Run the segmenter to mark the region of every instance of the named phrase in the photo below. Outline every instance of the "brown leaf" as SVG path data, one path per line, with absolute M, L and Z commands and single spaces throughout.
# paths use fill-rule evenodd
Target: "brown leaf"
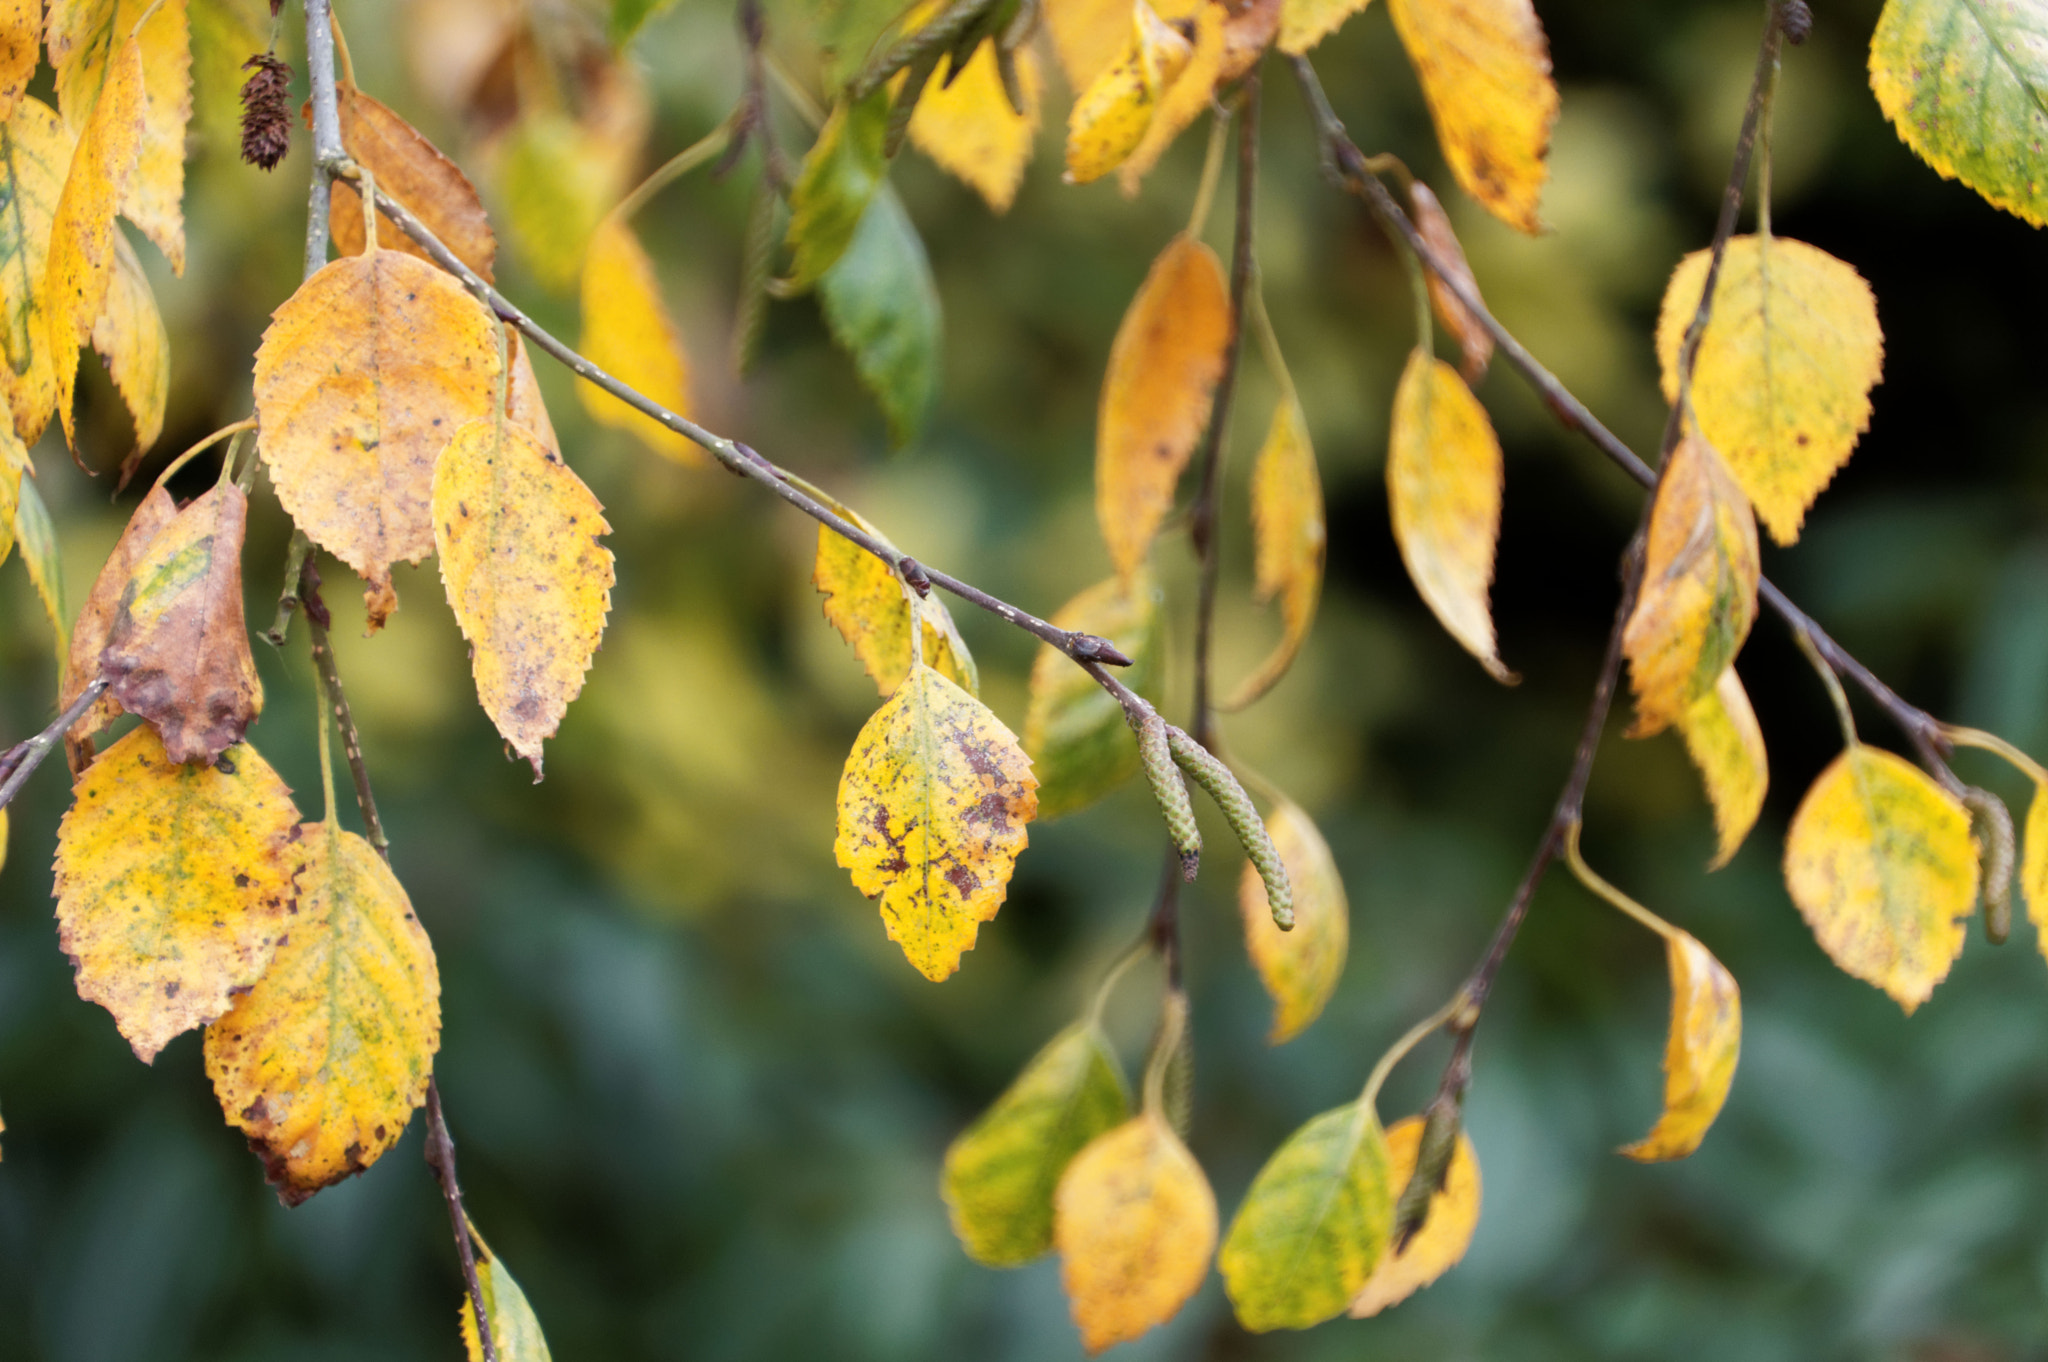
M 162 486 L 153 488 L 137 507 L 123 533 L 97 577 L 73 629 L 60 688 L 59 712 L 68 708 L 99 673 L 101 657 L 123 595 L 138 562 L 161 530 L 177 516 L 177 507 Z M 66 755 L 74 777 L 82 773 L 93 757 L 91 737 L 125 711 L 112 693 L 105 693 L 66 735 Z
M 418 131 L 381 102 L 350 86 L 343 86 L 338 97 L 343 142 L 350 155 L 373 173 L 378 188 L 406 207 L 460 259 L 486 281 L 493 281 L 496 240 L 476 190 L 461 170 Z M 361 199 L 352 185 L 337 179 L 331 203 L 330 227 L 337 251 L 344 255 L 360 254 L 366 243 Z M 428 254 L 380 212 L 378 218 L 378 244 L 424 259 Z
M 1435 314 L 1460 345 L 1463 356 L 1461 372 L 1468 384 L 1476 384 L 1485 374 L 1494 349 L 1493 337 L 1433 270 L 1427 273 L 1428 290 Z M 1478 286 L 1448 216 L 1430 187 L 1418 180 L 1411 184 L 1410 197 L 1415 225 L 1433 252 L 1455 280 L 1477 297 Z

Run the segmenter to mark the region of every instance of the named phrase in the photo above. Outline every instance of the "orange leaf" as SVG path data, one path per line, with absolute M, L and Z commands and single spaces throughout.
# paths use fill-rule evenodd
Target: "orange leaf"
M 1462 375 L 1468 384 L 1477 384 L 1487 371 L 1494 347 L 1492 335 L 1480 323 L 1478 319 L 1433 270 L 1427 273 L 1428 293 L 1437 317 L 1458 342 L 1463 354 Z M 1414 225 L 1456 281 L 1477 297 L 1478 287 L 1454 229 L 1439 200 L 1426 184 L 1417 179 L 1409 186 Z
M 350 155 L 373 173 L 378 188 L 409 209 L 461 260 L 485 280 L 492 281 L 497 243 L 476 190 L 461 170 L 426 138 L 384 104 L 347 84 L 337 93 L 343 143 Z M 329 224 L 337 252 L 344 255 L 359 254 L 366 245 L 361 198 L 348 180 L 334 182 Z M 427 260 L 426 252 L 379 212 L 378 243 Z
M 1461 1130 L 1442 1186 L 1432 1195 L 1424 1223 L 1401 1251 L 1386 1253 L 1348 1308 L 1353 1319 L 1377 1315 L 1433 1283 L 1465 1256 L 1481 1210 L 1481 1174 L 1470 1140 Z M 1388 1185 L 1397 1189 L 1405 1187 L 1415 1171 L 1425 1119 L 1413 1115 L 1397 1122 L 1385 1132 L 1388 1155 Z

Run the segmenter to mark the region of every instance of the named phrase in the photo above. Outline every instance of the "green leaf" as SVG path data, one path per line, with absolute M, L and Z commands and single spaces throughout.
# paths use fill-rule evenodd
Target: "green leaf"
M 2038 226 L 2048 224 L 2048 14 L 2037 0 L 1888 0 L 1872 39 L 1869 62 L 1873 91 L 1904 142 L 1945 178 L 1960 179 L 1992 203 Z
M 1068 657 L 1047 645 L 1040 649 L 1031 674 L 1029 700 L 1022 741 L 1039 778 L 1040 818 L 1053 818 L 1085 808 L 1117 789 L 1140 769 L 1140 754 L 1119 703 Z M 1056 627 L 1106 636 L 1133 660 L 1134 666 L 1118 672 L 1119 678 L 1141 694 L 1151 694 L 1162 644 L 1158 588 L 1143 571 L 1127 586 L 1116 576 L 1085 589 L 1051 617 Z
M 20 480 L 14 527 L 23 560 L 55 632 L 57 654 L 61 662 L 68 653 L 68 613 L 65 606 L 61 567 L 54 528 L 47 509 L 31 479 Z
M 786 284 L 798 292 L 814 285 L 849 250 L 862 219 L 885 178 L 887 165 L 884 149 L 891 97 L 884 87 L 856 104 L 836 104 L 806 157 L 791 193 L 791 219 L 786 241 L 794 253 L 793 272 Z
M 1055 1190 L 1069 1161 L 1096 1136 L 1123 1123 L 1130 1104 L 1123 1075 L 1100 1030 L 1091 1022 L 1080 1022 L 1063 1031 L 1039 1052 L 995 1104 L 951 1145 L 945 1159 L 942 1189 L 956 1231 L 970 1256 L 990 1266 L 1021 1266 L 1052 1247 Z
M 656 13 L 669 7 L 674 0 L 613 0 L 609 25 L 609 36 L 614 46 L 622 47 L 634 38 L 644 23 Z
M 550 1362 L 551 1355 L 537 1319 L 521 1289 L 499 1257 L 490 1250 L 471 1221 L 469 1228 L 476 1252 L 476 1266 L 499 1362 Z M 470 1362 L 482 1362 L 483 1356 L 471 1302 L 465 1297 L 461 1306 L 461 1331 Z
M 1395 1191 L 1389 1185 L 1387 1143 L 1375 1112 L 1361 1101 L 1323 1113 L 1304 1125 L 1275 1153 L 1255 1179 L 1224 1240 L 1218 1264 L 1242 1326 L 1257 1333 L 1280 1328 L 1307 1328 L 1342 1313 L 1370 1276 L 1387 1246 Z
M 837 343 L 851 354 L 860 377 L 882 406 L 895 444 L 907 444 L 917 435 L 936 387 L 942 329 L 941 306 L 923 243 L 895 193 L 884 186 L 869 206 L 844 254 L 821 278 L 818 285 L 825 318 Z

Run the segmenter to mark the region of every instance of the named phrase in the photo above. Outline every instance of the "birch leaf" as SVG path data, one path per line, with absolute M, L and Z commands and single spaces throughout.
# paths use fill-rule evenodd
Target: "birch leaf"
M 1465 1256 L 1480 1214 L 1482 1180 L 1471 1141 L 1461 1130 L 1442 1187 L 1432 1195 L 1425 1221 L 1403 1250 L 1386 1252 L 1349 1307 L 1351 1318 L 1364 1318 L 1378 1314 L 1433 1283 Z M 1424 1118 L 1411 1115 L 1386 1130 L 1389 1188 L 1404 1188 L 1414 1173 L 1424 1128 Z
M 15 432 L 25 443 L 33 443 L 44 431 L 56 405 L 56 387 L 50 352 L 44 284 L 56 211 L 74 150 L 72 138 L 54 111 L 32 96 L 19 101 L 12 117 L 0 124 L 0 193 L 13 210 L 0 215 L 0 352 L 7 362 L 0 369 Z
M 1307 1328 L 1341 1314 L 1365 1284 L 1388 1245 L 1396 1186 L 1390 1180 L 1387 1142 L 1371 1106 L 1355 1102 L 1317 1116 L 1290 1136 L 1257 1174 L 1224 1240 L 1218 1263 L 1240 1324 L 1253 1332 Z
M 1054 49 L 1071 90 L 1083 91 L 1122 54 L 1131 32 L 1132 0 L 1043 0 L 1044 17 L 1053 39 Z
M 420 560 L 435 547 L 431 507 L 434 461 L 460 425 L 489 415 L 497 398 L 499 355 L 493 319 L 449 274 L 401 252 L 384 249 L 330 261 L 277 310 L 256 356 L 254 390 L 262 453 L 281 504 L 307 535 L 364 576 L 374 597 L 388 592 L 391 563 Z
M 530 761 L 537 783 L 542 774 L 542 741 L 554 735 L 569 704 L 579 693 L 603 632 L 615 578 L 612 554 L 598 540 L 610 531 L 597 499 L 571 469 L 536 435 L 500 416 L 471 421 L 459 429 L 435 465 L 433 487 L 435 545 L 450 605 L 470 648 L 479 701 L 515 754 Z
M 1258 868 L 1247 862 L 1240 879 L 1238 896 L 1249 955 L 1276 1008 L 1268 1042 L 1278 1046 L 1301 1033 L 1320 1015 L 1341 979 L 1348 953 L 1349 911 L 1344 885 L 1327 844 L 1311 818 L 1296 804 L 1283 799 L 1266 815 L 1266 827 L 1284 865 L 1292 895 L 1295 924 L 1288 932 L 1276 927 Z
M 1426 273 L 1426 283 L 1434 314 L 1457 341 L 1462 353 L 1461 374 L 1468 384 L 1479 382 L 1487 370 L 1494 347 L 1492 335 L 1432 269 Z M 1477 298 L 1478 286 L 1449 217 L 1433 192 L 1421 180 L 1414 180 L 1409 190 L 1413 221 L 1420 234 L 1453 277 Z
M 129 732 L 87 770 L 58 832 L 55 887 L 60 943 L 73 962 L 79 996 L 106 1008 L 139 1057 L 147 1064 L 177 1034 L 219 1018 L 263 975 L 289 925 L 293 901 L 291 841 L 299 820 L 288 791 L 269 765 L 247 744 L 233 753 L 232 769 L 171 763 L 153 729 L 143 725 Z
M 1251 490 L 1257 596 L 1262 600 L 1279 599 L 1284 636 L 1258 670 L 1222 705 L 1226 711 L 1244 708 L 1264 695 L 1292 666 L 1311 630 L 1323 577 L 1327 536 L 1321 483 L 1305 420 L 1297 401 L 1288 395 L 1277 405 L 1268 435 L 1254 463 Z
M 1452 637 L 1474 655 L 1497 681 L 1513 680 L 1498 658 L 1488 599 L 1499 532 L 1504 474 L 1501 450 L 1485 410 L 1451 367 L 1417 348 L 1406 365 L 1396 393 L 1387 465 L 1388 490 L 1394 533 L 1410 575 L 1422 597 Z
M 247 498 L 233 483 L 221 483 L 191 503 L 159 530 L 138 557 L 114 612 L 99 666 L 120 705 L 150 722 L 159 732 L 170 761 L 211 763 L 241 738 L 262 707 L 262 691 L 250 652 L 244 612 L 240 558 L 246 528 Z
M 1869 55 L 1870 80 L 1879 104 L 1902 140 L 1944 178 L 1960 179 L 1993 204 L 2037 226 L 2048 225 L 2048 180 L 2041 171 L 2042 148 L 2048 137 L 2048 35 L 2039 7 L 2028 0 L 1888 0 L 1873 35 Z
M 663 300 L 659 278 L 628 222 L 616 214 L 606 218 L 591 237 L 582 272 L 582 353 L 598 367 L 678 415 L 690 415 L 689 369 L 680 334 Z M 656 452 L 686 467 L 702 467 L 707 458 L 690 439 L 583 379 L 576 385 L 586 410 L 598 423 L 632 433 Z
M 43 0 L 0 0 L 0 124 L 11 117 L 39 63 L 43 25 Z
M 52 627 L 60 663 L 68 654 L 67 612 L 61 562 L 53 523 L 32 479 L 24 478 L 18 484 L 14 523 L 15 534 L 25 568 Z
M 424 1097 L 440 1035 L 439 984 L 432 947 L 397 879 L 368 841 L 329 822 L 298 827 L 297 904 L 268 970 L 225 1016 L 206 1029 L 205 1068 L 229 1122 L 246 1134 L 284 1205 L 295 1206 L 324 1188 L 365 1170 L 396 1144 Z
M 1676 722 L 1687 749 L 1700 774 L 1713 809 L 1717 835 L 1717 850 L 1709 869 L 1717 869 L 1726 864 L 1745 839 L 1759 815 L 1768 785 L 1768 760 L 1763 736 L 1744 688 L 1731 665 L 1712 690 L 1698 698 Z
M 506 414 L 509 421 L 534 433 L 553 454 L 561 455 L 561 445 L 531 361 L 531 349 L 517 333 L 508 331 L 507 338 L 511 356 L 511 374 L 508 382 Z
M 0 461 L 0 563 L 4 563 L 14 548 L 20 487 L 24 475 L 21 469 Z M 0 426 L 0 434 L 11 435 L 11 427 Z
M 1142 180 L 1181 133 L 1211 106 L 1219 82 L 1225 78 L 1227 13 L 1221 3 L 1207 3 L 1196 12 L 1193 47 L 1185 66 L 1165 84 L 1140 139 L 1118 166 L 1120 190 L 1128 197 L 1135 195 Z
M 965 67 L 947 83 L 934 81 L 925 88 L 908 125 L 911 142 L 926 156 L 979 193 L 994 213 L 1003 214 L 1012 203 L 1032 155 L 1039 123 L 1042 80 L 1035 51 L 1026 46 L 1015 53 L 1016 74 L 1024 108 L 1012 109 L 999 73 L 994 41 L 979 45 Z
M 2020 887 L 2026 901 L 2029 919 L 2037 929 L 2037 946 L 2048 958 L 2048 785 L 2037 784 L 2025 825 L 2023 851 L 2020 872 Z
M 1883 342 L 1871 289 L 1852 267 L 1816 248 L 1791 239 L 1750 235 L 1731 238 L 1716 288 L 1713 311 L 1696 357 L 1691 398 L 1701 434 L 1720 452 L 1776 542 L 1795 542 L 1806 511 L 1847 460 L 1871 419 L 1870 391 L 1882 376 Z M 1655 337 L 1666 399 L 1676 401 L 1681 346 L 1703 291 L 1711 253 L 1701 250 L 1686 257 L 1669 280 Z
M 1388 0 L 1393 22 L 1421 82 L 1446 160 L 1461 185 L 1499 219 L 1532 235 L 1541 231 L 1540 197 L 1548 173 L 1547 152 L 1559 105 L 1545 35 L 1530 0 Z
M 640 150 L 640 132 L 581 122 L 558 111 L 537 110 L 525 113 L 506 136 L 492 176 L 507 227 L 521 258 L 545 288 L 560 291 L 576 283 L 594 233 L 625 189 Z
M 1691 935 L 1673 928 L 1667 937 L 1667 954 L 1673 993 L 1671 1020 L 1664 1063 L 1665 1081 L 1664 1108 L 1652 1131 L 1642 1140 L 1621 1148 L 1620 1153 L 1643 1163 L 1685 1158 L 1696 1150 L 1724 1104 L 1735 1073 L 1740 1045 L 1741 1015 L 1739 987 L 1730 973 Z
M 1215 1247 L 1218 1221 L 1214 1197 L 1205 1175 L 1162 1114 L 1148 1111 L 1094 1139 L 1068 1166 L 1055 1193 L 1055 1242 L 1062 1260 L 1062 1278 L 1085 1349 L 1091 1354 L 1138 1337 L 1174 1316 L 1201 1285 Z
M 480 1285 L 498 1362 L 551 1362 L 551 1356 L 536 1315 L 501 1258 L 489 1247 L 471 1221 L 468 1226 L 475 1251 Z M 485 1362 L 471 1302 L 465 1297 L 460 1308 L 460 1326 L 469 1362 Z
M 190 33 L 187 0 L 52 0 L 47 28 L 50 60 L 55 71 L 58 106 L 67 125 L 82 138 L 97 102 L 118 71 L 124 45 L 132 40 L 139 48 L 141 84 L 138 106 L 140 140 L 133 178 L 115 193 L 121 209 L 167 257 L 175 273 L 182 275 L 185 262 L 183 199 L 186 134 L 192 111 Z
M 1096 462 L 1096 512 L 1115 567 L 1128 580 L 1137 572 L 1171 506 L 1175 488 L 1205 428 L 1233 326 L 1226 282 L 1220 262 L 1207 245 L 1182 233 L 1157 258 L 1123 318 L 1113 343 L 1099 403 Z
M 879 902 L 885 929 L 915 967 L 935 982 L 956 971 L 961 954 L 973 947 L 979 925 L 997 915 L 1036 808 L 1036 782 L 1014 737 L 984 705 L 928 665 L 917 665 L 862 729 L 844 769 L 838 795 L 837 863 L 851 872 L 856 889 Z
M 1712 447 L 1690 432 L 1673 451 L 1659 484 L 1651 514 L 1640 591 L 1622 638 L 1638 715 L 1630 736 L 1649 736 L 1683 719 L 1695 703 L 1711 693 L 1732 664 L 1754 621 L 1761 570 L 1755 522 L 1747 499 Z
M 135 447 L 122 466 L 124 483 L 162 433 L 168 399 L 170 375 L 170 339 L 153 293 L 141 263 L 123 231 L 117 226 L 113 237 L 115 262 L 106 293 L 104 309 L 93 325 L 92 344 L 102 358 L 133 420 Z
M 860 378 L 883 410 L 893 442 L 903 446 L 916 438 L 937 387 L 942 341 L 941 303 L 923 242 L 896 195 L 886 184 L 877 191 L 845 252 L 816 284 L 825 320 L 836 342 L 851 355 Z
M 177 506 L 161 486 L 153 487 L 138 505 L 93 584 L 70 637 L 60 686 L 59 711 L 67 709 L 100 673 L 102 655 L 124 594 L 139 562 L 160 531 L 178 515 Z M 100 697 L 65 737 L 73 776 L 80 774 L 90 759 L 89 738 L 125 711 L 110 690 Z
M 823 596 L 823 615 L 847 641 L 884 698 L 896 692 L 912 668 L 912 613 L 918 616 L 923 628 L 922 647 L 925 661 L 971 695 L 979 695 L 978 671 L 945 606 L 935 596 L 922 601 L 914 613 L 897 575 L 880 559 L 829 528 L 821 525 L 812 583 Z M 887 544 L 888 539 L 852 509 L 832 501 L 832 509 L 855 526 Z
M 57 411 L 68 443 L 74 443 L 73 400 L 79 351 L 101 312 L 114 267 L 115 215 L 137 166 L 143 135 L 143 67 L 139 44 L 131 37 L 106 66 L 106 77 L 85 121 L 55 208 L 42 289 Z
M 1055 1190 L 1068 1164 L 1084 1146 L 1129 1117 L 1129 1098 L 1121 1070 L 1105 1036 L 1095 1024 L 1083 1022 L 1065 1029 L 1037 1054 L 996 1102 L 947 1148 L 941 1186 L 954 1229 L 971 1258 L 990 1266 L 1007 1267 L 1027 1263 L 1053 1247 Z
M 1795 814 L 1786 839 L 1785 872 L 1790 894 L 1827 955 L 1844 971 L 1886 991 L 1909 1015 L 1947 974 L 1965 941 L 1964 921 L 1971 913 L 1978 887 L 1979 864 L 1965 807 L 1918 769 L 1895 755 L 1856 743 L 1837 758 L 1814 783 Z
M 791 217 L 786 240 L 794 255 L 789 288 L 798 291 L 809 288 L 846 252 L 868 207 L 887 175 L 884 146 L 891 105 L 890 91 L 884 86 L 857 104 L 836 104 L 804 161 L 790 196 Z
M 1371 0 L 1286 0 L 1282 10 L 1278 41 L 1279 50 L 1289 55 L 1304 55 L 1352 16 L 1366 9 Z
M 349 155 L 374 174 L 377 188 L 407 207 L 454 255 L 487 282 L 492 282 L 497 242 L 477 191 L 464 173 L 419 132 L 382 102 L 345 83 L 336 94 L 343 144 Z M 330 205 L 330 231 L 339 255 L 360 254 L 367 246 L 361 197 L 351 182 L 336 179 Z M 378 244 L 432 262 L 425 249 L 408 237 L 380 210 L 378 216 Z
M 1023 744 L 1038 777 L 1040 818 L 1055 818 L 1092 805 L 1135 775 L 1141 766 L 1138 751 L 1120 704 L 1065 654 L 1049 645 L 1040 645 L 1031 672 Z M 1153 689 L 1163 646 L 1160 594 L 1149 574 L 1142 572 L 1128 584 L 1116 576 L 1083 590 L 1050 618 L 1055 627 L 1108 637 L 1132 660 L 1133 666 L 1118 671 L 1121 681 L 1142 695 Z
M 1118 167 L 1142 142 L 1163 97 L 1189 64 L 1195 50 L 1192 40 L 1164 21 L 1148 0 L 1134 0 L 1133 16 L 1119 55 L 1080 92 L 1069 115 L 1065 159 L 1065 179 L 1070 183 L 1089 183 Z

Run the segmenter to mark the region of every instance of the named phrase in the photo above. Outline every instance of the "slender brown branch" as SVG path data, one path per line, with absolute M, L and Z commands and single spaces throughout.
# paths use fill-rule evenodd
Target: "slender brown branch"
M 0 810 L 7 806 L 37 768 L 61 742 L 63 737 L 111 684 L 103 675 L 90 683 L 66 710 L 41 732 L 0 753 L 0 802 Z

